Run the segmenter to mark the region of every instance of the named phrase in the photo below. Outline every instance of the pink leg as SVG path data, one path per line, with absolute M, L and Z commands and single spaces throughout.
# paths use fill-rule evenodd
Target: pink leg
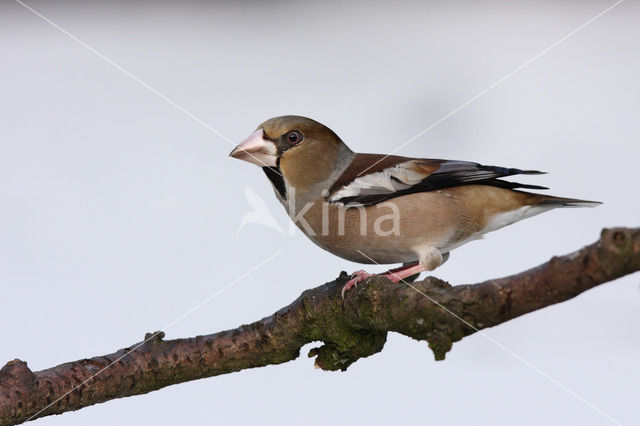
M 379 275 L 383 275 L 391 281 L 394 282 L 399 282 L 405 278 L 425 270 L 425 268 L 417 262 L 392 269 L 383 274 L 370 274 L 363 270 L 356 271 L 351 276 L 352 278 L 346 283 L 341 292 L 344 300 L 345 293 L 352 288 L 357 286 L 357 284 L 372 276 Z
M 426 270 L 424 266 L 420 265 L 419 263 L 415 263 L 398 268 L 390 270 L 383 275 L 391 281 L 395 283 L 399 282 L 412 275 L 422 272 Z

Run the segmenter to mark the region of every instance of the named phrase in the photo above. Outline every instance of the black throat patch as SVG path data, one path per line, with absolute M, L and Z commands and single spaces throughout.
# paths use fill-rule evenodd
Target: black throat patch
M 286 199 L 286 189 L 283 177 L 279 167 L 262 167 L 262 169 L 274 187 L 283 199 Z

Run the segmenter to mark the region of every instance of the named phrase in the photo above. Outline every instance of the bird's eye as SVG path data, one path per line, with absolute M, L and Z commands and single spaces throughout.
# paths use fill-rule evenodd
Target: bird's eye
M 299 143 L 302 139 L 302 135 L 299 131 L 295 130 L 286 134 L 286 140 L 292 145 Z

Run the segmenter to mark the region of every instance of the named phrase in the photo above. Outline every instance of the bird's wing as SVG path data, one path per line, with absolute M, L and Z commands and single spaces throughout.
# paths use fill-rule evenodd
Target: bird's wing
M 355 206 L 376 204 L 391 198 L 412 193 L 431 191 L 451 187 L 472 184 L 481 184 L 509 188 L 548 189 L 544 187 L 501 180 L 499 178 L 520 174 L 542 174 L 543 172 L 493 166 L 487 166 L 472 162 L 434 159 L 423 159 L 375 154 L 357 154 L 353 161 L 332 186 L 326 198 L 330 203 Z

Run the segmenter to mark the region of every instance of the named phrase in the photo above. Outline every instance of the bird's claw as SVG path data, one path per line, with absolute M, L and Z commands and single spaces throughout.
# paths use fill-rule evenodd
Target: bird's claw
M 370 274 L 363 270 L 358 270 L 350 275 L 351 279 L 346 283 L 342 289 L 341 294 L 344 301 L 345 295 L 347 291 L 354 287 L 357 288 L 357 284 L 376 274 Z

